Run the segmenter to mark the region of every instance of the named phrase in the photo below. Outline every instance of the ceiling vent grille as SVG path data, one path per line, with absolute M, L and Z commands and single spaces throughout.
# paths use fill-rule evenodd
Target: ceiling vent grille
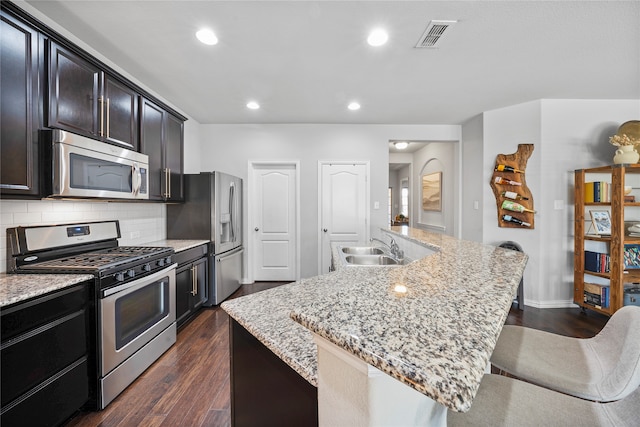
M 450 33 L 450 28 L 457 23 L 457 21 L 447 20 L 431 20 L 426 29 L 416 45 L 415 48 L 437 48 L 445 35 Z

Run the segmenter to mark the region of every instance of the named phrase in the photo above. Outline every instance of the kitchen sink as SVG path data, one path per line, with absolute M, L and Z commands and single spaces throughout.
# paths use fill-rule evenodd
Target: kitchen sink
M 380 255 L 384 254 L 383 250 L 377 247 L 342 247 L 342 252 L 346 254 L 363 255 Z
M 349 255 L 344 258 L 348 264 L 355 265 L 396 265 L 400 264 L 398 261 L 386 255 Z

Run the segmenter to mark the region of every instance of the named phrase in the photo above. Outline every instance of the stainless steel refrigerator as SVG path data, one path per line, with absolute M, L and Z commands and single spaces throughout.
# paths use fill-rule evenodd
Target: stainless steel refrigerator
M 199 174 L 186 174 L 184 183 L 185 189 L 185 203 L 167 205 L 167 239 L 202 239 L 209 240 L 209 267 L 208 300 L 203 304 L 210 306 L 219 304 L 239 288 L 242 275 L 242 179 L 234 176 L 219 172 L 203 172 Z

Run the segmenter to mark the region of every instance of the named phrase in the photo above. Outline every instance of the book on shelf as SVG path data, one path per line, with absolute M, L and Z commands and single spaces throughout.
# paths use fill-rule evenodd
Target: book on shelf
M 596 252 L 588 251 L 584 251 L 584 264 L 585 270 L 598 273 L 609 273 L 610 256 L 608 254 Z
M 610 298 L 609 293 L 609 286 L 599 285 L 594 283 L 590 283 L 584 282 L 584 297 L 583 302 L 586 304 L 591 305 L 600 309 L 609 307 Z
M 624 202 L 629 203 L 635 203 L 635 196 L 633 195 L 624 195 Z
M 584 187 L 585 194 L 584 195 L 584 199 L 585 203 L 603 203 L 611 201 L 610 194 L 610 183 L 602 181 L 597 181 L 593 182 L 585 182 Z

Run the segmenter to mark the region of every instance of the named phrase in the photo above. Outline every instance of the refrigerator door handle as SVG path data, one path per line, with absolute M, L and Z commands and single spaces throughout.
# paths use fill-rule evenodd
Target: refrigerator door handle
M 229 202 L 230 224 L 230 232 L 231 234 L 230 239 L 232 242 L 236 242 L 235 233 L 235 223 L 234 219 L 235 215 L 234 203 L 235 187 L 233 182 L 231 182 L 229 192 Z
M 227 259 L 242 253 L 244 252 L 244 248 L 240 248 L 239 250 L 235 250 L 224 256 L 216 256 L 217 262 L 219 262 L 219 263 L 226 260 Z

